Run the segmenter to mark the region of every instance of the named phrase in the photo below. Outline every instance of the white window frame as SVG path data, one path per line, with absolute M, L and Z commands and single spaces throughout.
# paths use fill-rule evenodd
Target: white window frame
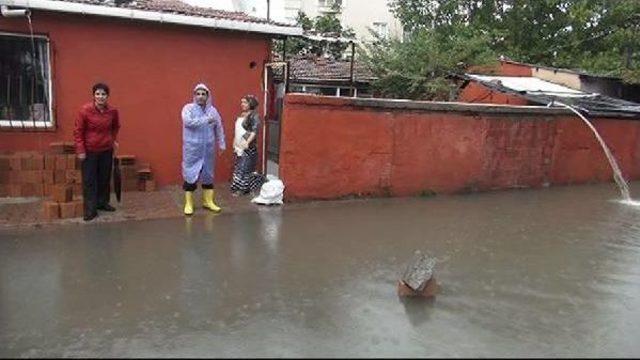
M 49 37 L 42 35 L 33 35 L 33 39 L 39 39 L 44 40 L 46 46 L 47 64 L 47 71 L 48 77 L 46 80 L 48 84 L 48 92 L 47 96 L 48 104 L 48 117 L 49 121 L 21 120 L 9 120 L 0 118 L 0 130 L 10 129 L 15 130 L 25 129 L 23 130 L 38 129 L 55 129 L 55 122 L 53 110 L 53 95 L 51 57 L 51 46 Z M 31 35 L 28 34 L 14 33 L 0 31 L 0 36 L 17 37 L 30 39 Z
M 376 21 L 372 23 L 372 26 L 374 30 L 377 35 L 384 39 L 389 39 L 390 35 L 389 23 L 388 22 L 380 21 Z M 384 34 L 381 34 L 381 28 L 384 28 Z
M 291 92 L 310 93 L 316 93 L 310 89 L 321 91 L 323 91 L 319 89 L 331 89 L 335 91 L 333 95 L 326 94 L 323 96 L 348 97 L 357 97 L 358 90 L 354 85 L 354 91 L 352 95 L 344 95 L 350 91 L 350 87 L 342 85 L 325 85 L 319 84 L 299 83 L 295 83 L 290 86 L 297 88 Z
M 318 8 L 322 10 L 331 9 L 336 2 L 336 1 L 340 1 L 340 9 L 344 8 L 346 0 L 341 0 L 343 1 L 337 0 L 317 0 Z

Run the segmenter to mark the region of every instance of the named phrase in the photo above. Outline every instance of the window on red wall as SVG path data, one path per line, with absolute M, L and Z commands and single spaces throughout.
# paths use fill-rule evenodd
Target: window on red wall
M 54 124 L 52 116 L 49 41 L 47 37 L 6 33 L 0 32 L 0 129 L 14 128 L 21 129 L 39 129 L 52 128 Z

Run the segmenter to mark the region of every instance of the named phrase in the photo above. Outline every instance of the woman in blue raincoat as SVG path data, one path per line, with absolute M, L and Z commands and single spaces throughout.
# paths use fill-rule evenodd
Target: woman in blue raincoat
M 185 105 L 182 110 L 183 132 L 183 148 L 182 173 L 184 181 L 183 188 L 185 192 L 185 199 L 184 214 L 189 215 L 193 214 L 194 206 L 193 193 L 196 189 L 198 179 L 200 179 L 203 192 L 203 207 L 212 211 L 218 212 L 222 209 L 214 203 L 214 175 L 216 150 L 214 145 L 217 141 L 218 148 L 223 152 L 226 147 L 222 120 L 216 108 L 212 105 L 210 92 L 206 85 L 199 83 L 193 90 L 194 95 L 193 102 Z

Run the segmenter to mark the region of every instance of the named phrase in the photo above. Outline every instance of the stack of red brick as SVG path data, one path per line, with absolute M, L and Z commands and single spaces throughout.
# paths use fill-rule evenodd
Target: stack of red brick
M 61 185 L 54 185 L 50 198 L 52 200 L 43 202 L 43 217 L 48 220 L 73 218 L 83 216 L 83 201 L 80 199 L 74 200 L 73 189 L 71 185 Z
M 43 211 L 45 219 L 50 219 L 81 217 L 83 213 L 83 204 L 81 199 L 82 189 L 82 179 L 80 164 L 75 154 L 75 145 L 71 142 L 58 142 L 50 144 L 50 151 L 46 153 L 27 151 L 0 154 L 0 197 L 48 197 L 49 199 L 43 202 Z M 122 191 L 153 191 L 157 188 L 149 164 L 137 164 L 135 156 L 131 155 L 119 155 L 122 180 Z
M 75 154 L 75 145 L 72 143 L 62 142 L 50 143 L 51 152 L 45 155 L 45 168 L 47 161 L 54 162 L 50 159 L 55 159 L 55 164 L 49 164 L 55 168 L 55 173 L 61 172 L 62 163 L 59 159 L 66 158 L 67 175 L 65 181 L 51 185 L 45 193 L 51 200 L 43 202 L 43 214 L 45 219 L 50 220 L 59 218 L 64 219 L 83 216 L 83 201 L 81 200 L 82 186 L 82 177 L 80 168 L 80 164 Z M 74 200 L 74 192 L 79 199 Z
M 58 185 L 68 185 L 77 193 L 81 193 L 81 172 L 73 150 L 73 143 L 53 143 L 51 147 L 52 151 L 46 154 L 31 151 L 18 152 L 0 155 L 0 197 L 38 197 L 51 196 Z
M 120 161 L 120 167 L 122 178 L 122 191 L 154 191 L 156 188 L 152 172 L 149 164 L 137 164 L 136 157 L 132 155 L 121 155 L 117 157 Z

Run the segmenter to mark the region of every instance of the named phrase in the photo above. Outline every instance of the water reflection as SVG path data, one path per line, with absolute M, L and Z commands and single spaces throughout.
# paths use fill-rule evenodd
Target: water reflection
M 471 356 L 519 357 L 524 356 L 637 356 L 640 352 L 635 336 L 640 329 L 640 211 L 614 201 L 616 188 L 606 184 L 599 186 L 569 187 L 421 199 L 385 199 L 321 204 L 307 207 L 262 207 L 252 212 L 155 221 L 65 227 L 3 234 L 0 243 L 0 345 L 1 356 L 151 356 L 155 355 L 244 357 L 265 355 L 382 357 Z M 435 274 L 441 289 L 434 300 L 398 299 L 395 285 L 414 250 L 427 251 L 438 259 Z
M 216 316 L 215 308 L 218 301 L 214 294 L 220 283 L 217 270 L 213 265 L 212 259 L 216 257 L 214 226 L 213 216 L 206 216 L 198 219 L 198 223 L 194 225 L 194 220 L 190 218 L 185 219 L 186 241 L 180 248 L 180 274 L 179 287 L 177 294 L 181 312 L 173 314 L 177 317 L 186 316 L 185 321 L 193 326 L 200 327 L 211 321 L 211 318 Z
M 270 253 L 274 255 L 277 253 L 280 236 L 280 228 L 282 224 L 282 207 L 278 206 L 268 207 L 263 206 L 258 208 L 258 215 L 260 219 L 262 232 L 261 231 L 261 236 L 264 240 Z
M 60 260 L 56 253 L 55 247 L 49 246 L 42 248 L 27 245 L 22 247 L 22 251 L 13 251 L 5 256 L 0 263 L 0 333 L 9 336 L 5 343 L 0 335 L 0 348 L 13 346 L 14 335 L 27 333 L 43 340 L 47 333 L 56 332 L 58 324 L 56 314 L 59 314 L 62 296 L 62 268 Z
M 410 322 L 414 326 L 419 326 L 429 321 L 431 314 L 435 305 L 435 298 L 402 297 L 399 297 L 399 302 L 403 305 L 406 315 Z

